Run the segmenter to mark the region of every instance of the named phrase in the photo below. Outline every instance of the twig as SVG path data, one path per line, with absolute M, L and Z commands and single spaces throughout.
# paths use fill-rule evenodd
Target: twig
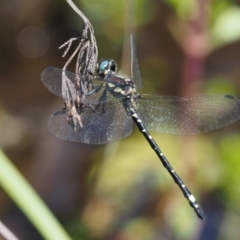
M 67 46 L 67 48 L 62 56 L 65 57 L 69 51 L 73 41 L 79 40 L 80 41 L 76 49 L 69 59 L 65 64 L 63 68 L 63 70 L 67 70 L 66 69 L 70 63 L 77 54 L 78 53 L 75 71 L 76 74 L 86 75 L 90 73 L 94 73 L 95 71 L 98 55 L 98 50 L 95 37 L 94 34 L 94 30 L 90 22 L 87 18 L 77 7 L 72 1 L 73 0 L 66 0 L 67 2 L 76 13 L 80 16 L 83 21 L 83 27 L 82 34 L 81 38 L 72 38 L 62 45 L 61 44 L 60 48 Z
M 74 122 L 78 122 L 80 126 L 82 125 L 80 116 L 76 119 L 72 118 L 74 112 L 76 112 L 75 103 L 80 110 L 81 104 L 86 94 L 91 90 L 92 84 L 92 80 L 96 67 L 98 55 L 98 50 L 94 34 L 94 30 L 90 22 L 87 18 L 77 7 L 71 0 L 66 0 L 67 2 L 83 21 L 83 25 L 82 36 L 79 38 L 72 38 L 60 46 L 60 48 L 66 47 L 63 57 L 67 55 L 71 47 L 73 42 L 78 40 L 79 43 L 72 55 L 68 59 L 63 68 L 62 75 L 62 94 L 65 104 L 69 119 L 73 119 Z M 71 81 L 67 76 L 65 71 L 74 57 L 77 57 L 75 69 L 75 82 L 73 87 L 71 87 L 73 83 Z M 77 96 L 74 98 L 75 104 L 70 100 L 69 95 Z

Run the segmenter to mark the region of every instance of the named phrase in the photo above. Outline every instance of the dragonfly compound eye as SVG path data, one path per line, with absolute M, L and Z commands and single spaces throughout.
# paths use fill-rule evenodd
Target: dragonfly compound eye
M 115 73 L 117 69 L 117 65 L 115 61 L 114 60 L 110 60 L 109 63 L 109 69 L 113 72 Z
M 103 77 L 107 74 L 106 73 L 107 68 L 108 70 L 109 60 L 107 60 L 103 59 L 102 61 L 101 59 L 97 65 L 97 74 L 102 77 Z
M 115 72 L 117 68 L 116 63 L 114 60 L 110 60 L 102 59 L 104 60 L 100 60 L 97 66 L 97 74 L 102 77 L 105 77 L 108 72 L 110 71 L 114 73 L 115 73 Z

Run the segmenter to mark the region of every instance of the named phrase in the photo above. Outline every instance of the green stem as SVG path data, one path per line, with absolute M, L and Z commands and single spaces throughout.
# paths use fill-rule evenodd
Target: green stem
M 12 199 L 18 206 L 36 228 L 43 237 L 44 239 L 49 240 L 71 240 L 71 239 L 47 207 L 29 184 L 12 163 L 4 153 L 0 149 L 0 185 L 4 190 Z

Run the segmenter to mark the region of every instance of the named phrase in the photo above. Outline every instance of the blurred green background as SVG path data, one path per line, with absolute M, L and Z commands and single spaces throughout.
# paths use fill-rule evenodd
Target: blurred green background
M 146 141 L 135 128 L 131 136 L 121 141 L 99 146 L 68 142 L 57 139 L 47 129 L 47 122 L 51 113 L 63 107 L 62 100 L 48 91 L 40 81 L 41 71 L 50 66 L 62 68 L 66 60 L 60 57 L 64 53 L 57 48 L 70 38 L 80 36 L 82 28 L 82 21 L 64 0 L 1 0 L 0 8 L 0 146 L 35 189 L 67 230 L 73 239 L 140 240 L 183 240 L 240 240 L 240 123 L 206 134 L 188 137 L 152 134 L 156 141 L 173 166 L 196 197 L 205 211 L 206 218 L 203 222 L 199 220 Z M 130 1 L 92 0 L 74 0 L 93 25 L 99 50 L 99 57 L 111 58 L 117 61 L 119 70 L 129 72 L 129 41 L 128 31 L 135 31 L 138 56 L 144 85 L 143 92 L 164 95 L 189 96 L 227 93 L 240 97 L 240 1 L 218 0 L 134 0 L 132 7 Z M 0 219 L 21 239 L 42 239 L 21 212 L 0 188 Z

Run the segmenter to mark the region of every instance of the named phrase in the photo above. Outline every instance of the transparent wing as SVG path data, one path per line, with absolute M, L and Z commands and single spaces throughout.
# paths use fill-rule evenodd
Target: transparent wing
M 152 95 L 141 95 L 141 96 L 138 102 L 139 106 L 138 112 L 148 130 L 154 132 L 170 134 L 179 134 L 188 135 L 202 133 L 226 126 L 240 119 L 240 100 L 230 95 L 217 95 L 188 98 L 184 98 L 168 97 Z
M 67 120 L 67 114 L 65 110 L 55 112 L 51 117 L 49 121 L 48 126 L 49 130 L 58 138 L 71 141 L 80 142 L 91 144 L 102 144 L 118 140 L 126 137 L 131 134 L 132 130 L 132 121 L 131 117 L 127 114 L 125 109 L 120 101 L 113 103 L 110 102 L 105 104 L 105 113 L 101 115 L 101 114 L 95 112 L 90 109 L 86 110 L 77 116 L 81 119 L 80 120 L 82 126 L 78 125 L 69 124 Z
M 78 75 L 68 71 L 56 68 L 50 67 L 44 70 L 41 75 L 41 79 L 43 83 L 48 89 L 50 91 L 58 96 L 63 98 L 66 99 L 76 101 L 77 93 L 77 87 L 81 81 L 82 86 L 89 91 L 94 87 L 100 85 L 104 82 L 102 81 L 97 79 L 90 75 Z
M 131 33 L 130 41 L 131 39 L 131 74 L 134 81 L 136 85 L 137 89 L 141 88 L 142 86 L 141 74 L 140 73 L 138 62 L 136 51 L 136 45 L 134 39 L 134 37 Z

